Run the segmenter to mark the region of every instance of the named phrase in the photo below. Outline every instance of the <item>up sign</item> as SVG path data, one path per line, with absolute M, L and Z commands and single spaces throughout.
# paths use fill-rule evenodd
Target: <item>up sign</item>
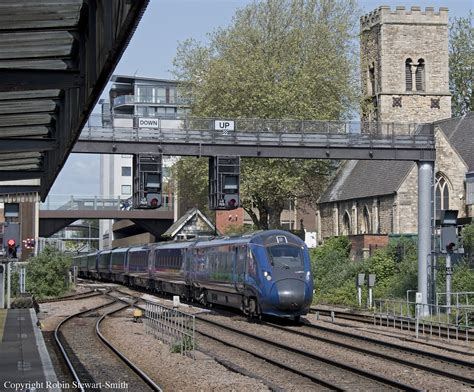
M 215 120 L 214 129 L 214 130 L 218 131 L 222 131 L 223 135 L 227 135 L 229 131 L 234 131 L 235 129 L 235 124 L 233 120 Z

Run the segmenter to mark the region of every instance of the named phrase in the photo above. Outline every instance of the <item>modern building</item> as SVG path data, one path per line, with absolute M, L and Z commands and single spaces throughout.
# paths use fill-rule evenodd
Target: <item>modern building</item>
M 109 102 L 102 102 L 102 122 L 108 126 L 129 128 L 138 127 L 145 123 L 147 119 L 152 119 L 156 117 L 174 119 L 187 116 L 189 112 L 189 105 L 178 96 L 177 89 L 177 82 L 172 80 L 129 76 L 114 75 L 111 79 L 112 84 L 109 94 Z M 100 162 L 100 171 L 101 175 L 100 192 L 102 197 L 120 198 L 125 201 L 132 198 L 132 176 L 133 172 L 132 155 L 101 155 Z M 100 248 L 112 248 L 113 232 L 112 227 L 113 221 L 102 220 L 100 224 Z M 128 235 L 141 235 L 140 239 L 147 242 L 154 241 L 150 236 L 143 238 L 147 234 L 140 232 L 139 228 L 130 224 L 126 227 Z M 167 177 L 169 173 L 169 168 L 175 160 L 165 157 L 163 161 L 163 177 Z M 165 204 L 173 202 L 165 195 Z M 129 228 L 133 226 L 135 230 Z
M 468 114 L 462 117 L 451 119 L 451 98 L 449 90 L 448 65 L 448 9 L 441 7 L 438 12 L 429 6 L 423 11 L 418 7 L 413 7 L 409 10 L 398 6 L 394 11 L 385 5 L 361 18 L 360 50 L 363 100 L 362 120 L 401 123 L 433 123 L 436 140 L 435 185 L 437 211 L 449 209 L 459 210 L 459 216 L 468 222 L 474 215 L 472 198 L 466 184 L 473 182 L 472 175 L 474 168 L 474 114 Z M 316 214 L 316 223 L 319 240 L 336 235 L 368 236 L 373 235 L 370 241 L 359 241 L 364 249 L 381 243 L 380 235 L 394 234 L 414 234 L 418 232 L 417 222 L 418 210 L 418 176 L 415 162 L 379 161 L 346 161 L 341 166 L 333 181 L 319 199 Z

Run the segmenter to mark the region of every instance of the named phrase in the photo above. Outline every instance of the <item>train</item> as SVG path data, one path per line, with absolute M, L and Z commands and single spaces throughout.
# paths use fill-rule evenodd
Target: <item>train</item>
M 77 266 L 77 272 L 79 277 L 108 281 L 146 289 L 151 291 L 179 296 L 186 300 L 208 305 L 217 304 L 239 309 L 249 317 L 259 317 L 266 315 L 297 320 L 309 312 L 313 294 L 313 281 L 309 253 L 304 241 L 291 233 L 280 230 L 267 230 L 239 236 L 208 238 L 198 238 L 190 240 L 162 242 L 124 248 L 116 248 L 73 257 L 73 266 Z

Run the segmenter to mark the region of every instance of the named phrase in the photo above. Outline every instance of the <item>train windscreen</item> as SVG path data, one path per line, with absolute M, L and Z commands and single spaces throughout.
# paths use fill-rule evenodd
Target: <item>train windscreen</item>
M 301 247 L 294 246 L 286 244 L 280 244 L 267 247 L 267 253 L 268 253 L 271 265 L 275 267 L 287 268 L 302 267 L 304 263 L 303 255 Z

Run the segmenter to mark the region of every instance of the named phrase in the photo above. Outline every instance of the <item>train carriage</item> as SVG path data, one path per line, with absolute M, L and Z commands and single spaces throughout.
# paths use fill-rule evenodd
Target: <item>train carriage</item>
M 111 262 L 110 267 L 111 279 L 116 282 L 125 283 L 125 279 L 124 277 L 126 266 L 127 256 L 129 248 L 116 248 L 111 251 Z
M 96 251 L 98 252 L 94 252 L 87 255 L 87 277 L 90 278 L 98 279 L 99 278 L 98 271 L 97 267 L 98 255 L 100 252 Z
M 100 279 L 103 280 L 111 280 L 111 273 L 110 269 L 111 257 L 112 250 L 104 250 L 100 252 L 99 251 L 97 264 L 98 266 L 98 274 Z
M 189 250 L 196 241 L 184 241 L 182 242 L 173 242 L 153 244 L 151 247 L 149 267 L 149 272 L 153 282 L 155 291 L 171 293 L 185 297 L 189 297 L 186 269 L 186 265 L 189 255 Z
M 150 246 L 138 246 L 130 248 L 127 254 L 126 270 L 125 279 L 125 283 L 131 286 L 136 286 L 146 288 L 152 288 L 151 280 L 148 271 L 148 266 L 149 262 L 148 259 L 150 251 Z
M 313 286 L 308 248 L 302 240 L 291 233 L 279 230 L 269 230 L 241 236 L 212 239 L 200 239 L 179 242 L 173 241 L 93 253 L 78 261 L 81 273 L 83 260 L 87 262 L 87 277 L 109 276 L 113 281 L 176 295 L 206 304 L 215 303 L 241 309 L 248 316 L 258 316 L 264 314 L 297 319 L 302 315 L 307 314 L 312 300 Z

